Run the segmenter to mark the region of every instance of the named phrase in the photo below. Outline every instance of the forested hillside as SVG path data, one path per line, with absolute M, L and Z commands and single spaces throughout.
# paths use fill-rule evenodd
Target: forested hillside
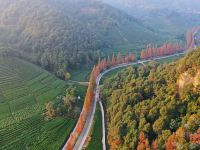
M 5 53 L 20 56 L 30 61 L 38 64 L 62 77 L 66 71 L 88 65 L 97 60 L 99 54 L 97 51 L 105 48 L 110 49 L 117 46 L 132 44 L 133 45 L 145 45 L 152 42 L 156 43 L 156 41 L 163 41 L 163 39 L 153 32 L 145 28 L 142 24 L 132 17 L 112 7 L 94 0 L 33 0 L 0 0 L 0 33 L 1 31 L 0 40 L 0 47 L 1 53 Z
M 176 149 L 199 149 L 199 141 L 200 131 L 199 130 L 200 120 L 200 48 L 195 50 L 179 61 L 169 64 L 160 65 L 155 62 L 151 62 L 145 66 L 130 67 L 120 72 L 116 75 L 104 81 L 103 87 L 102 98 L 105 102 L 107 114 L 107 138 L 110 149 L 135 149 L 139 150 L 150 149 L 154 150 L 159 149 L 165 149 L 169 150 Z

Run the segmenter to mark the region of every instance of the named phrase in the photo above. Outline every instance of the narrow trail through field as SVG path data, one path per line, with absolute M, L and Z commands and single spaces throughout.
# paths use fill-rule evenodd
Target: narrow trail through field
M 68 80 L 68 82 L 78 84 L 82 85 L 87 86 L 89 82 L 83 82 L 71 80 Z

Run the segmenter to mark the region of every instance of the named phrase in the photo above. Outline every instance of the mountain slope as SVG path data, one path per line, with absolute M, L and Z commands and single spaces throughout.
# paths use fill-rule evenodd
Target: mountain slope
M 153 61 L 145 66 L 131 67 L 121 71 L 116 75 L 105 81 L 103 87 L 102 99 L 104 99 L 107 112 L 108 128 L 107 127 L 108 134 L 107 138 L 110 149 L 127 149 L 125 148 L 135 149 L 199 149 L 198 139 L 199 135 L 200 111 L 200 80 L 199 76 L 200 66 L 200 48 L 190 53 L 182 59 L 170 64 L 159 65 Z
M 116 0 L 117 1 L 111 0 L 102 0 L 106 3 L 108 3 L 113 6 L 117 8 L 121 9 L 131 15 L 143 21 L 143 23 L 156 31 L 164 34 L 168 34 L 174 36 L 179 36 L 184 33 L 189 28 L 200 24 L 199 18 L 200 14 L 200 2 L 197 0 L 192 1 L 186 0 L 175 0 L 177 1 L 169 0 L 165 0 L 161 1 L 157 0 Z
M 146 44 L 155 41 L 162 41 L 162 39 L 156 34 L 143 26 L 142 24 L 132 17 L 118 10 L 100 2 L 93 0 L 48 0 L 36 0 L 32 1 L 28 0 L 0 0 L 0 8 L 1 12 L 0 17 L 0 29 L 1 33 L 0 37 L 1 51 L 9 53 L 8 49 L 12 50 L 11 54 L 16 53 L 22 57 L 33 62 L 41 65 L 45 68 L 52 71 L 58 75 L 62 76 L 66 70 L 74 69 L 81 66 L 90 64 L 92 62 L 97 59 L 98 55 L 96 50 L 107 48 L 111 49 L 116 46 L 130 44 L 134 45 L 139 43 Z

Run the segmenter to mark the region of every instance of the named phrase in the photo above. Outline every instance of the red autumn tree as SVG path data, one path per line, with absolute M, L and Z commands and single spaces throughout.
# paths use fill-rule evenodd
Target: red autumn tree
M 96 79 L 99 74 L 99 71 L 96 65 L 95 67 L 94 65 L 93 70 L 93 75 L 95 79 Z
M 91 74 L 90 76 L 88 88 L 86 94 L 85 100 L 84 103 L 83 109 L 87 114 L 90 110 L 90 108 L 93 101 L 94 95 L 94 91 L 93 93 L 95 82 L 95 78 L 96 80 L 95 76 L 98 75 L 94 72 L 96 72 L 96 69 L 94 69 Z
M 200 144 L 200 127 L 195 133 L 190 135 L 190 141 L 191 143 Z
M 181 127 L 177 129 L 176 134 L 176 138 L 179 139 L 184 139 L 185 137 L 185 132 L 183 128 Z
M 157 139 L 152 142 L 151 150 L 158 150 L 159 149 L 158 144 L 158 140 Z
M 117 56 L 117 58 L 116 63 L 119 64 L 123 62 L 123 61 L 120 51 Z
M 126 63 L 130 62 L 134 62 L 136 59 L 135 55 L 130 53 L 130 54 L 125 55 L 124 60 L 123 62 Z
M 96 67 L 94 66 L 92 71 L 90 75 L 89 84 L 90 82 L 93 87 L 95 84 L 96 77 L 100 74 L 97 74 L 96 69 Z
M 146 59 L 146 52 L 143 50 L 142 49 L 141 55 L 141 59 Z
M 105 58 L 101 60 L 100 59 L 97 65 L 99 70 L 99 72 L 101 72 L 105 69 L 107 68 L 107 60 Z
M 74 143 L 75 145 L 75 138 L 72 133 L 71 135 L 70 133 L 70 136 L 65 148 L 67 150 L 72 150 L 73 148 Z
M 100 62 L 96 65 L 99 67 L 99 68 L 100 73 L 103 69 L 103 61 L 98 61 Z
M 84 103 L 84 111 L 88 113 L 90 110 L 91 105 L 93 101 L 94 96 L 93 89 L 92 85 L 89 84 L 86 95 Z
M 129 60 L 130 62 L 134 62 L 136 59 L 135 55 L 133 54 L 129 54 Z
M 71 143 L 69 142 L 68 142 L 65 148 L 65 150 L 73 150 L 73 147 Z
M 82 114 L 81 114 L 77 123 L 76 131 L 79 135 L 82 131 L 84 126 L 84 122 L 85 122 L 83 119 L 83 118 Z
M 107 68 L 107 62 L 105 58 L 102 60 L 103 65 L 102 63 L 103 69 L 103 70 Z
M 152 58 L 153 56 L 153 46 L 149 45 L 146 50 L 146 58 Z
M 137 150 L 150 150 L 149 142 L 148 139 L 146 139 L 144 132 L 141 132 L 139 138 L 139 142 L 137 148 Z
M 127 54 L 124 58 L 124 62 L 126 63 L 130 62 L 128 61 L 130 60 L 128 55 Z
M 176 150 L 176 145 L 177 141 L 176 143 L 176 138 L 175 134 L 173 134 L 169 136 L 165 144 L 166 148 L 166 150 Z

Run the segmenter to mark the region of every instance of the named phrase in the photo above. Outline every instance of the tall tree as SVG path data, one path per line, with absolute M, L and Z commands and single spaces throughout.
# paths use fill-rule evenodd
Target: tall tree
M 151 150 L 158 150 L 159 149 L 158 144 L 158 140 L 157 139 L 152 142 Z
M 166 150 L 176 150 L 176 143 L 177 143 L 175 134 L 173 134 L 169 136 L 165 144 L 166 148 Z
M 139 138 L 139 142 L 137 148 L 137 150 L 150 150 L 149 142 L 148 139 L 146 139 L 144 132 L 141 132 Z
M 117 58 L 116 63 L 119 64 L 123 62 L 123 61 L 120 51 L 117 56 Z
M 142 49 L 141 55 L 141 59 L 146 59 L 146 52 L 143 50 Z
M 79 135 L 82 131 L 84 126 L 84 122 L 85 122 L 83 118 L 82 114 L 81 114 L 78 121 L 76 129 L 76 131 Z
M 46 104 L 45 113 L 45 117 L 47 120 L 50 119 L 54 118 L 56 115 L 56 110 L 54 108 L 53 104 L 50 102 Z
M 134 62 L 136 59 L 135 54 L 129 54 L 129 60 L 130 62 Z
M 111 63 L 113 67 L 116 63 L 115 57 L 113 53 L 112 58 L 112 62 Z
M 200 127 L 195 133 L 190 135 L 190 142 L 196 144 L 200 144 Z

